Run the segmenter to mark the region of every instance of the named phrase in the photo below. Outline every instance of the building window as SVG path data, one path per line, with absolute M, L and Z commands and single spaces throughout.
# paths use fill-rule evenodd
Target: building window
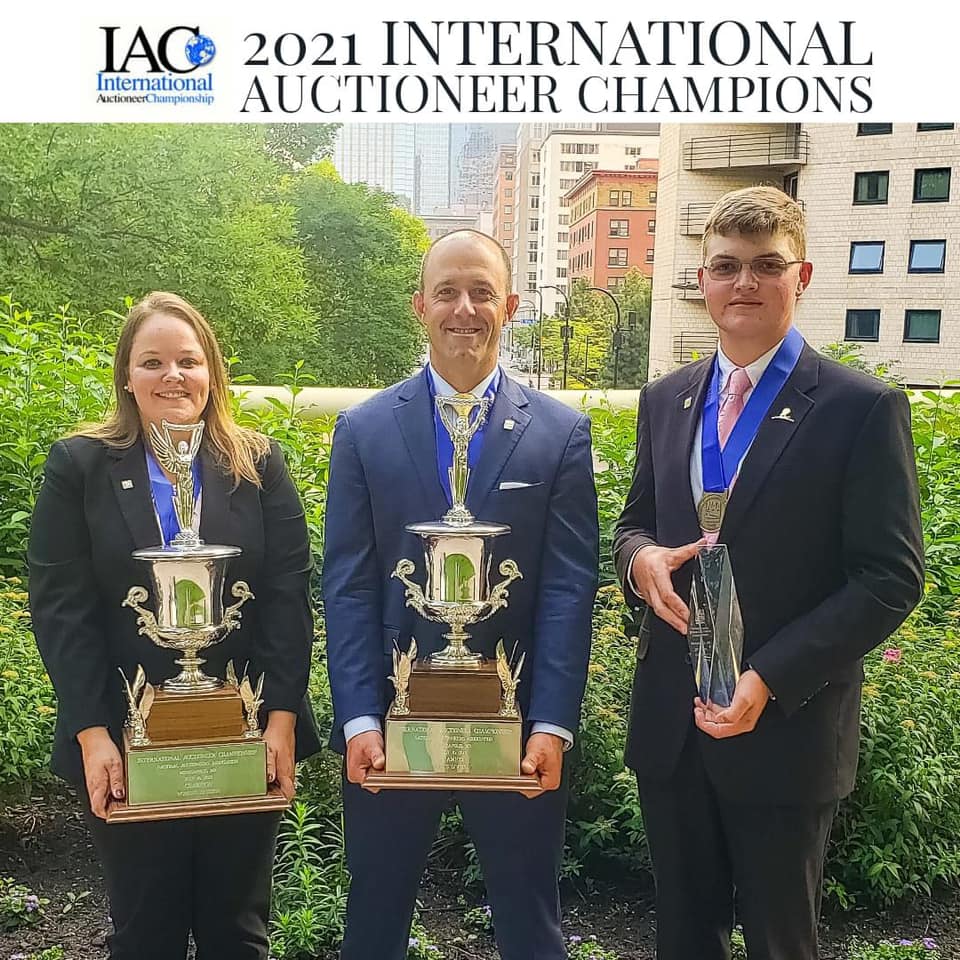
M 504 238 L 502 241 L 502 245 L 506 251 L 512 249 L 512 239 Z
M 539 196 L 530 196 L 530 209 L 539 209 Z
M 880 309 L 848 309 L 846 313 L 845 328 L 845 340 L 878 341 L 879 335 Z
M 536 240 L 528 240 L 528 250 L 536 251 L 538 247 L 538 244 Z
M 537 264 L 537 254 L 536 250 L 528 251 L 528 263 L 533 264 Z
M 612 206 L 619 206 L 620 202 L 620 194 L 619 190 L 609 190 L 609 204 Z
M 853 204 L 887 204 L 889 177 L 889 171 L 879 171 L 877 172 L 867 172 L 855 173 L 854 195 Z
M 625 219 L 612 219 L 610 222 L 609 236 L 614 237 L 623 237 L 625 238 L 629 236 L 629 221 Z
M 917 132 L 926 132 L 937 131 L 952 130 L 956 127 L 954 123 L 917 123 Z
M 651 218 L 648 222 L 648 234 L 655 234 L 656 224 L 656 220 Z
M 556 252 L 556 260 L 567 260 L 569 251 L 566 249 L 558 249 Z
M 610 248 L 608 251 L 608 266 L 627 267 L 628 248 Z
M 539 150 L 534 150 L 536 151 L 532 151 L 531 157 L 531 161 L 538 164 L 540 161 L 540 154 Z
M 884 241 L 851 242 L 848 272 L 852 274 L 878 274 L 883 272 L 883 264 L 885 245 Z
M 654 248 L 648 248 L 646 251 L 646 263 L 654 263 Z
M 926 309 L 909 309 L 905 311 L 904 336 L 904 342 L 933 343 L 938 343 L 940 339 L 940 331 L 941 313 L 939 309 L 934 310 Z
M 949 200 L 950 182 L 950 168 L 931 168 L 915 170 L 913 202 L 940 202 Z
M 531 174 L 530 186 L 536 187 L 540 185 L 540 174 Z
M 568 232 L 561 232 L 563 231 L 557 233 L 557 243 L 567 243 L 569 240 L 569 236 Z
M 567 279 L 567 267 L 558 267 L 556 273 L 557 279 Z
M 512 205 L 505 205 L 503 209 L 503 214 L 506 216 L 512 215 L 513 211 Z
M 570 219 L 570 214 L 558 214 L 558 225 L 569 225 Z
M 504 175 L 504 179 L 507 181 L 512 181 L 514 177 L 513 172 L 511 171 L 506 171 Z
M 513 223 L 509 221 L 502 223 L 502 228 L 505 233 L 511 233 L 513 228 Z
M 797 199 L 798 189 L 798 173 L 794 172 L 786 175 L 783 179 L 783 191 L 790 197 L 795 200 Z
M 945 254 L 946 240 L 913 240 L 910 244 L 908 267 L 908 273 L 943 273 L 945 266 Z
M 537 291 L 537 287 L 534 279 L 534 282 L 529 282 L 527 287 L 527 291 L 532 293 Z
M 632 191 L 624 190 L 621 193 L 621 205 L 626 207 L 632 205 Z
M 505 188 L 504 192 L 504 196 L 508 198 L 510 198 L 513 196 L 513 192 L 512 188 Z
M 657 202 L 657 190 L 651 190 L 648 195 L 648 202 L 652 204 Z
M 539 219 L 530 219 L 528 222 L 528 230 L 532 232 L 537 232 L 539 229 Z
M 528 282 L 536 282 L 536 272 L 527 272 L 527 278 Z
M 857 125 L 857 136 L 866 136 L 892 134 L 892 123 L 862 123 Z
M 623 287 L 625 282 L 625 277 L 610 277 L 607 282 L 607 289 L 612 292 L 620 291 Z

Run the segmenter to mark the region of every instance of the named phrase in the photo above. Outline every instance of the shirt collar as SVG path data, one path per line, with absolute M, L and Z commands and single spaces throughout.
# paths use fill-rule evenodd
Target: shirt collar
M 751 382 L 752 387 L 756 387 L 763 374 L 782 344 L 783 338 L 768 351 L 744 368 Z M 730 375 L 737 368 L 736 364 L 723 353 L 722 348 L 718 345 L 717 352 L 720 375 L 721 393 L 725 392 Z
M 476 385 L 468 392 L 477 397 L 482 397 L 492 385 L 494 393 L 499 388 L 500 376 L 500 368 L 498 364 L 491 373 Z M 451 396 L 459 392 L 443 379 L 432 366 L 429 362 L 426 366 L 433 385 L 435 396 Z

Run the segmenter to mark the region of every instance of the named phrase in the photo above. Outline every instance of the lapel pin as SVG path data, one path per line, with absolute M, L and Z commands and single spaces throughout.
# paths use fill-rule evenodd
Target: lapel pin
M 504 420 L 503 425 L 504 430 L 512 431 L 515 426 L 515 421 L 509 418 Z
M 121 482 L 122 489 L 126 490 L 133 489 L 134 485 L 133 480 L 129 479 L 123 479 Z
M 784 407 L 779 414 L 778 414 L 770 419 L 779 420 L 791 423 L 795 422 L 791 414 L 791 408 L 787 407 Z
M 683 405 L 683 409 L 686 410 L 690 408 L 692 404 L 692 398 L 688 396 L 684 400 Z

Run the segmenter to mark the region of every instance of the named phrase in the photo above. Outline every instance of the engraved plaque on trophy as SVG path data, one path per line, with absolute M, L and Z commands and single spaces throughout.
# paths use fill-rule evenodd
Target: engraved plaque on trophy
M 423 588 L 411 578 L 416 566 L 410 559 L 400 559 L 392 575 L 404 582 L 407 603 L 426 619 L 448 625 L 445 649 L 419 659 L 415 638 L 406 650 L 395 648 L 390 678 L 396 694 L 385 719 L 385 771 L 369 773 L 363 787 L 374 792 L 384 788 L 482 790 L 513 790 L 532 796 L 542 792 L 537 777 L 520 773 L 523 746 L 522 721 L 516 695 L 525 657 L 508 654 L 501 640 L 492 661 L 469 649 L 467 625 L 485 620 L 507 605 L 509 584 L 523 576 L 512 559 L 499 563 L 500 582 L 490 587 L 493 539 L 511 533 L 507 525 L 476 521 L 464 505 L 469 472 L 467 454 L 470 439 L 484 421 L 489 401 L 461 394 L 436 398 L 437 410 L 454 444 L 453 463 L 448 472 L 453 505 L 440 521 L 409 524 L 406 529 L 422 538 L 425 563 L 425 584 Z
M 728 549 L 723 543 L 701 548 L 695 561 L 691 586 L 687 640 L 699 697 L 705 703 L 709 702 L 721 707 L 729 706 L 739 677 L 743 650 L 743 624 Z
M 173 504 L 181 529 L 170 545 L 133 551 L 133 557 L 148 564 L 156 613 L 142 606 L 150 594 L 144 586 L 132 586 L 122 604 L 136 611 L 138 631 L 160 646 L 178 651 L 181 673 L 156 686 L 149 682 L 141 665 L 132 679 L 122 676 L 128 708 L 123 737 L 125 799 L 111 802 L 106 822 L 169 819 L 207 815 L 285 809 L 289 804 L 279 788 L 269 786 L 266 779 L 266 747 L 259 726 L 263 676 L 254 682 L 245 673 L 238 679 L 232 661 L 227 666 L 226 681 L 203 674 L 200 652 L 240 627 L 240 607 L 254 596 L 245 582 L 236 580 L 230 591 L 236 602 L 224 608 L 223 595 L 228 563 L 241 552 L 238 547 L 203 544 L 197 530 L 192 464 L 199 448 L 204 423 L 181 425 L 162 421 L 162 430 L 151 424 L 151 446 L 161 465 L 174 476 Z M 174 443 L 170 433 L 187 434 L 191 440 Z

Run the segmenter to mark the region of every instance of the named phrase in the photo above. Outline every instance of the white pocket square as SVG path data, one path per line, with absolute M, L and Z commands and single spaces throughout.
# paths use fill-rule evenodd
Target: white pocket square
M 499 490 L 503 491 L 507 490 L 522 489 L 541 485 L 541 482 L 508 481 L 504 481 L 499 484 Z

